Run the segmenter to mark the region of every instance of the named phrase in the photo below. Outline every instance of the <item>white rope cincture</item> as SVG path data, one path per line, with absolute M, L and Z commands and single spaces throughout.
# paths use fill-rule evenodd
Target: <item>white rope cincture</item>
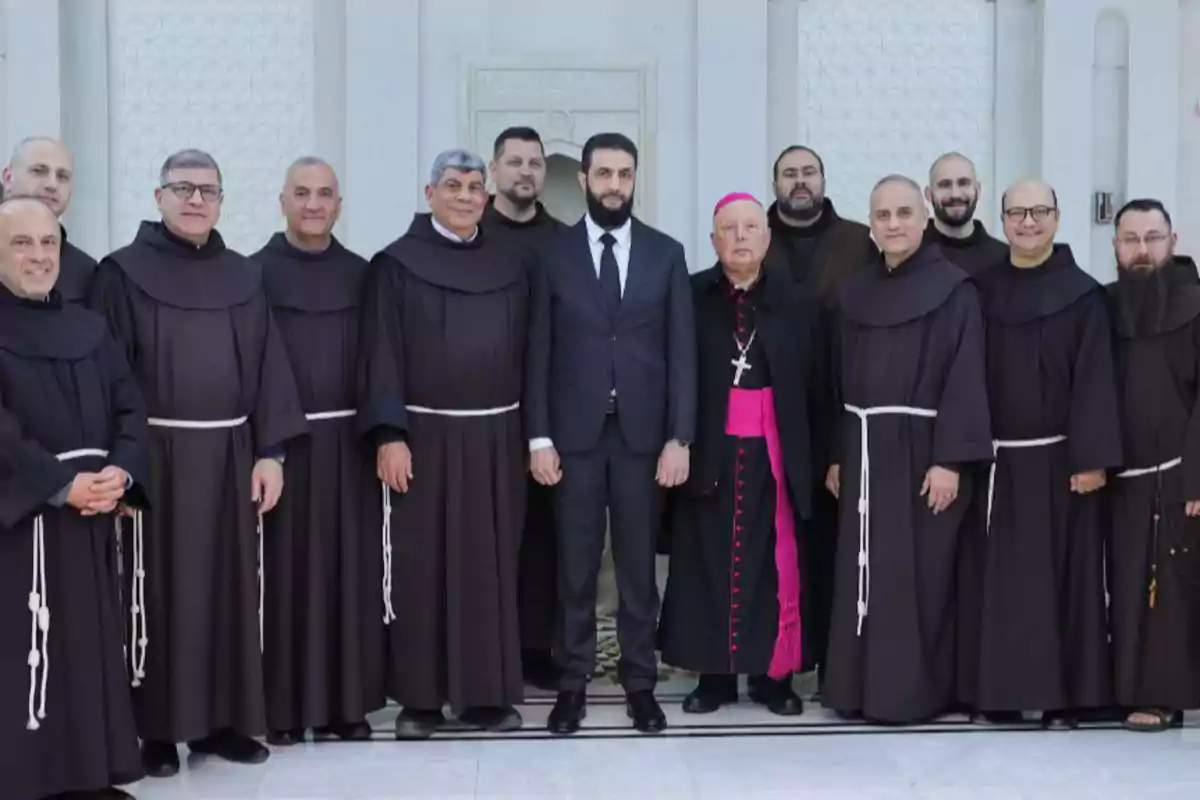
M 520 408 L 520 403 L 516 402 L 507 406 L 484 409 L 438 409 L 415 405 L 407 405 L 406 410 L 413 413 L 462 418 L 497 416 L 515 411 Z
M 1119 473 L 1115 476 L 1122 479 L 1126 479 L 1161 473 L 1177 467 L 1182 464 L 1182 457 L 1178 457 L 1153 467 L 1128 469 Z
M 202 430 L 212 430 L 238 427 L 248 421 L 248 415 L 233 419 L 204 421 L 171 419 L 154 417 L 148 417 L 148 424 L 152 427 L 175 429 Z
M 392 598 L 392 553 L 391 530 L 391 517 L 392 511 L 390 486 L 381 481 L 383 518 L 382 525 L 382 550 L 383 562 L 382 585 L 384 612 L 383 618 L 384 624 L 388 625 L 397 618 L 394 612 Z
M 27 729 L 33 731 L 40 729 L 40 720 L 46 717 L 46 683 L 48 672 L 48 636 L 50 625 L 50 616 L 46 593 L 44 547 L 44 517 L 40 514 L 33 520 L 32 585 L 27 604 L 31 614 L 31 644 L 27 659 L 30 670 Z M 41 668 L 40 705 L 38 701 L 38 673 Z
M 49 649 L 48 645 L 51 619 L 48 598 L 45 563 L 45 522 L 43 514 L 38 514 L 32 521 L 32 547 L 31 590 L 28 596 L 27 605 L 31 615 L 31 642 L 27 660 L 30 671 L 27 730 L 37 731 L 46 715 L 49 662 Z M 84 448 L 57 454 L 56 459 L 61 462 L 89 456 L 104 458 L 108 456 L 108 450 L 92 448 Z
M 145 674 L 145 664 L 148 645 L 148 630 L 146 618 L 144 544 L 143 512 L 135 509 L 133 518 L 132 553 L 132 564 L 130 573 L 131 589 L 130 605 L 131 625 L 130 643 L 132 647 L 130 652 L 131 682 L 132 687 L 140 687 Z
M 305 416 L 308 421 L 320 421 L 354 417 L 358 412 L 353 409 L 348 409 L 344 410 L 338 410 L 319 412 L 307 413 Z
M 1018 449 L 1043 447 L 1067 441 L 1065 434 L 1052 436 L 1034 439 L 1016 440 L 993 440 L 993 460 L 989 469 L 986 522 L 986 531 L 990 536 L 990 530 L 994 497 L 994 490 L 998 456 L 1000 449 Z
M 856 636 L 861 636 L 864 621 L 868 615 L 870 588 L 870 466 L 868 436 L 870 416 L 901 415 L 935 419 L 937 410 L 905 406 L 882 406 L 862 408 L 846 403 L 843 408 L 859 417 L 860 426 L 860 459 L 858 507 L 859 523 L 858 582 L 857 620 Z

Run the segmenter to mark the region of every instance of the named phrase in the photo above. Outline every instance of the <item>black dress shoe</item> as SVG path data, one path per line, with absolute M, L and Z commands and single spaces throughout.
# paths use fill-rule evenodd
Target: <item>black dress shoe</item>
M 230 730 L 224 730 L 216 733 L 202 739 L 191 741 L 187 744 L 191 751 L 198 754 L 212 755 L 232 763 L 245 764 L 260 764 L 269 759 L 270 752 L 266 747 L 254 739 Z
M 395 724 L 395 739 L 400 740 L 420 740 L 430 738 L 445 722 L 445 718 L 441 710 L 424 710 L 408 708 L 404 708 L 397 717 Z
M 1041 723 L 1042 727 L 1047 730 L 1060 731 L 1076 730 L 1079 726 L 1079 721 L 1077 716 L 1073 711 L 1067 710 L 1061 710 L 1059 711 L 1047 711 L 1042 713 Z
M 551 733 L 565 735 L 576 733 L 587 713 L 587 700 L 585 691 L 560 691 L 548 719 L 547 728 Z
M 985 723 L 996 725 L 1016 725 L 1024 723 L 1024 716 L 1022 712 L 1018 711 L 987 711 L 978 713 L 977 717 L 973 717 L 973 720 L 980 720 Z
M 682 704 L 682 710 L 689 714 L 707 714 L 715 712 L 723 705 L 736 704 L 738 699 L 737 676 L 727 676 L 701 675 L 698 682 L 696 689 L 686 696 Z
M 523 721 L 519 712 L 514 707 L 506 706 L 504 707 L 477 707 L 466 709 L 458 716 L 459 721 L 473 727 L 496 733 L 510 732 L 518 730 L 522 727 Z
M 174 743 L 148 740 L 141 743 L 141 756 L 143 767 L 148 777 L 165 778 L 174 776 L 179 772 L 180 766 L 179 756 L 177 747 Z
M 750 682 L 749 691 L 749 696 L 752 702 L 764 706 L 773 714 L 780 716 L 797 716 L 802 714 L 804 710 L 803 700 L 793 690 L 790 679 L 782 681 L 776 681 L 767 677 L 760 677 Z
M 125 791 L 115 787 L 109 787 L 104 789 L 87 791 L 70 792 L 54 795 L 54 800 L 136 800 L 133 795 Z
M 345 741 L 367 741 L 371 739 L 373 730 L 368 722 L 364 721 L 349 723 L 334 723 L 314 729 L 314 740 L 329 740 L 335 738 Z
M 268 745 L 283 747 L 293 746 L 304 741 L 305 729 L 297 729 L 274 731 L 268 733 L 267 738 Z
M 634 728 L 640 732 L 647 733 L 659 733 L 666 729 L 667 723 L 665 715 L 655 698 L 651 690 L 630 692 L 627 696 L 626 708 L 628 717 L 633 721 Z

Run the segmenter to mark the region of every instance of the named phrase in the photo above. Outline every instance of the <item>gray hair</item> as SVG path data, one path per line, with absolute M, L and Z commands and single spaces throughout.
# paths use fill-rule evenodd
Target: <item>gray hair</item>
M 183 149 L 169 156 L 164 162 L 160 171 L 160 186 L 165 186 L 169 181 L 169 173 L 176 169 L 211 169 L 216 171 L 218 186 L 223 186 L 223 181 L 221 171 L 215 159 L 207 152 L 197 149 Z
M 24 138 L 15 146 L 10 157 L 10 165 L 16 164 L 19 160 L 23 158 L 26 150 L 30 145 L 37 144 L 50 144 L 61 148 L 73 162 L 74 156 L 62 141 L 53 137 L 42 135 L 32 135 Z
M 443 178 L 446 171 L 450 169 L 462 172 L 478 172 L 486 179 L 487 171 L 485 162 L 476 154 L 464 149 L 452 149 L 440 153 L 434 160 L 430 175 L 430 186 L 437 186 Z
M 285 173 L 285 184 L 290 180 L 294 171 L 306 167 L 318 166 L 327 168 L 333 173 L 336 181 L 336 172 L 332 166 L 325 160 L 317 156 L 311 155 L 306 155 L 295 159 L 288 167 Z

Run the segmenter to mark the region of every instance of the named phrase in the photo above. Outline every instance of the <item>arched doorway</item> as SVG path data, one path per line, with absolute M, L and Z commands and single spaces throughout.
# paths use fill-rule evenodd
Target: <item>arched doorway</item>
M 559 220 L 569 225 L 573 225 L 581 219 L 586 211 L 586 203 L 583 192 L 578 181 L 580 162 L 572 157 L 552 152 L 547 158 L 546 167 L 546 178 L 541 200 L 549 212 Z

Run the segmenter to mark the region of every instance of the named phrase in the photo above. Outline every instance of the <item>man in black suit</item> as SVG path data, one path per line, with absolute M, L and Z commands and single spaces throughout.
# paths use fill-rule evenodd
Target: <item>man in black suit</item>
M 618 638 L 622 654 L 618 669 L 635 729 L 657 733 L 666 727 L 665 716 L 653 696 L 657 675 L 655 641 L 659 602 L 655 573 L 657 535 L 662 519 L 663 490 L 686 482 L 696 406 L 696 347 L 689 277 L 682 244 L 631 217 L 637 165 L 636 145 L 622 134 L 606 133 L 590 137 L 583 149 L 580 177 L 589 210 L 582 220 L 539 247 L 534 257 L 526 409 L 533 477 L 544 485 L 557 485 L 556 508 L 559 526 L 559 591 L 562 614 L 557 655 L 564 671 L 557 700 L 547 726 L 552 733 L 575 733 L 586 713 L 586 686 L 596 664 L 596 590 L 605 533 L 605 511 L 610 510 L 612 546 L 620 599 Z

